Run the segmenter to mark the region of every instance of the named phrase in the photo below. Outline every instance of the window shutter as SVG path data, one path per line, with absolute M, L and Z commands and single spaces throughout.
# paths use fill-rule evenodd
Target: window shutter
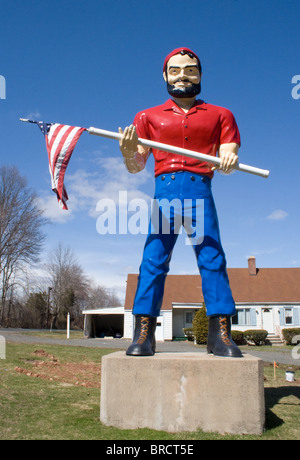
M 250 318 L 251 326 L 256 326 L 257 321 L 256 308 L 251 308 L 250 311 Z
M 295 326 L 299 326 L 300 324 L 299 311 L 299 307 L 294 307 L 293 311 L 294 319 L 294 324 Z

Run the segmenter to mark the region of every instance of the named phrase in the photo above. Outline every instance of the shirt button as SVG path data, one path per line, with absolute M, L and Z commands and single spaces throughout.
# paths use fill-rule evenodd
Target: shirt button
M 188 137 L 185 137 L 185 140 L 188 141 Z
M 202 179 L 202 182 L 206 183 L 206 178 L 204 177 L 202 177 L 201 181 Z
M 175 179 L 175 175 L 172 175 L 171 178 L 173 181 Z
M 185 124 L 184 128 L 188 128 L 187 124 L 186 126 Z
M 165 176 L 162 176 L 161 179 L 163 182 L 165 180 Z
M 191 176 L 191 180 L 194 182 L 195 181 L 195 177 L 193 176 Z

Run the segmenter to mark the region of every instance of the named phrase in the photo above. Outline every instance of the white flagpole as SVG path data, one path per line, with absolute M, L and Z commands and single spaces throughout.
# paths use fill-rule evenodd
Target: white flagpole
M 138 141 L 139 144 L 146 147 L 158 149 L 169 153 L 173 153 L 208 162 L 219 166 L 221 162 L 220 158 L 205 154 L 161 143 L 144 139 L 139 138 Z M 266 170 L 251 166 L 239 163 L 232 168 L 234 169 L 267 178 L 269 177 L 269 170 Z M 122 138 L 122 134 L 92 127 L 86 130 L 91 134 L 109 138 L 112 139 L 119 140 Z M 26 122 L 35 123 L 34 121 L 28 119 L 20 118 L 20 121 Z
M 220 158 L 205 154 L 181 148 L 161 143 L 143 139 L 139 138 L 138 143 L 143 146 L 158 149 L 169 153 L 173 153 L 208 162 L 218 165 L 220 165 L 221 161 Z M 258 168 L 252 166 L 246 165 L 239 163 L 234 168 L 234 169 L 256 175 L 266 178 L 269 176 L 269 171 Z M 87 131 L 91 134 L 118 140 L 122 139 L 122 134 L 92 127 L 90 127 Z
M 67 339 L 70 339 L 70 313 L 68 313 L 67 316 Z

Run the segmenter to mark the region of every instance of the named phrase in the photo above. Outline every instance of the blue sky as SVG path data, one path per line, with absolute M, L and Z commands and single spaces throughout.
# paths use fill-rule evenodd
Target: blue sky
M 0 74 L 6 79 L 6 100 L 0 99 L 0 164 L 16 165 L 40 197 L 41 205 L 52 223 L 46 227 L 45 255 L 60 241 L 72 248 L 86 273 L 97 283 L 112 289 L 122 297 L 125 291 L 127 273 L 138 273 L 146 235 L 99 235 L 96 230 L 98 200 L 104 198 L 117 199 L 119 191 L 128 191 L 128 197 L 151 199 L 154 185 L 152 158 L 142 173 L 132 176 L 125 170 L 116 141 L 83 134 L 77 145 L 67 171 L 65 183 L 70 197 L 68 212 L 61 211 L 51 190 L 44 139 L 36 126 L 18 122 L 19 116 L 85 127 L 93 126 L 114 131 L 131 123 L 137 111 L 165 102 L 168 96 L 162 76 L 162 67 L 165 56 L 175 47 L 188 46 L 198 54 L 203 64 L 202 97 L 207 102 L 229 108 L 235 115 L 241 134 L 240 162 L 270 170 L 270 177 L 266 179 L 239 172 L 227 177 L 216 174 L 213 187 L 220 223 L 222 239 L 229 267 L 246 267 L 248 255 L 256 255 L 258 267 L 291 267 L 300 265 L 299 218 L 299 138 L 300 100 L 292 98 L 292 77 L 300 74 L 299 54 L 300 44 L 299 28 L 300 6 L 299 0 L 192 0 L 188 2 L 163 0 L 89 0 L 85 1 L 73 0 L 0 0 L 1 21 L 0 36 Z M 175 249 L 170 274 L 197 273 L 194 255 L 181 236 Z

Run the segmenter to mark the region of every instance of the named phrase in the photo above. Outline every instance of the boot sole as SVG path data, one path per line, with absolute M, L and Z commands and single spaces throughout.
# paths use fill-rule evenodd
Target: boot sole
M 229 358 L 243 358 L 243 357 L 242 353 L 241 355 L 227 355 L 214 353 L 213 351 L 209 351 L 207 348 L 207 354 L 220 357 Z
M 131 353 L 127 353 L 126 351 L 126 355 L 129 356 L 154 356 L 155 353 L 137 353 L 139 352 L 135 353 L 133 352 Z

